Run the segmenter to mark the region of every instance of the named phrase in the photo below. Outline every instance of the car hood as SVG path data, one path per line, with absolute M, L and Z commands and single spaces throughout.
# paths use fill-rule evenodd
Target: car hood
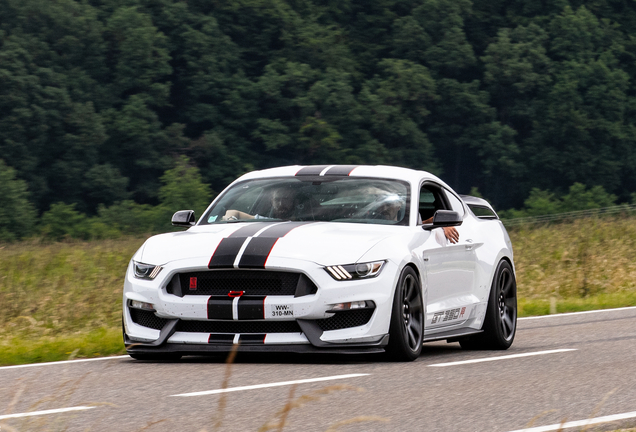
M 320 222 L 296 226 L 284 236 L 279 238 L 269 252 L 269 258 L 285 258 L 309 261 L 322 265 L 354 263 L 377 243 L 395 234 L 399 230 L 403 230 L 408 227 L 386 225 Z M 227 237 L 248 223 L 197 226 L 183 232 L 163 234 L 149 238 L 134 259 L 151 264 L 163 265 L 174 260 L 201 258 L 201 262 L 208 263 L 222 239 Z

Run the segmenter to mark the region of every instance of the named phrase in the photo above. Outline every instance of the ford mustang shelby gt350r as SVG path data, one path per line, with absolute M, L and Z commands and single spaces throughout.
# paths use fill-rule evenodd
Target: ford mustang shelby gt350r
M 239 351 L 336 352 L 340 353 L 387 352 L 397 359 L 412 360 L 419 356 L 423 342 L 438 340 L 458 341 L 463 348 L 508 349 L 515 336 L 517 312 L 515 278 L 512 247 L 507 232 L 489 203 L 479 198 L 457 195 L 447 184 L 428 172 L 385 166 L 290 166 L 247 173 L 232 183 L 212 202 L 197 223 L 193 211 L 183 210 L 174 214 L 172 224 L 187 227 L 187 231 L 151 236 L 133 256 L 126 275 L 123 296 L 124 339 L 129 354 L 136 359 L 178 358 L 183 355 L 230 351 L 235 344 Z

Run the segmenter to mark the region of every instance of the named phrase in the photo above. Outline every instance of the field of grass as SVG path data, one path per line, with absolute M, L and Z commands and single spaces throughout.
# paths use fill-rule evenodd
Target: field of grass
M 42 243 L 37 241 L 0 245 L 0 365 L 15 364 L 120 354 L 124 352 L 121 336 L 121 293 L 124 273 L 129 259 L 143 242 L 144 238 L 127 238 L 87 242 Z M 515 254 L 520 316 L 535 315 L 636 305 L 636 218 L 586 219 L 547 226 L 514 227 L 510 232 Z
M 589 218 L 545 226 L 516 227 L 509 230 L 513 246 L 518 287 L 519 316 L 548 314 L 552 303 L 552 313 L 568 312 L 636 305 L 636 218 L 611 218 Z
M 143 242 L 143 238 L 129 238 L 120 240 L 108 240 L 89 242 L 73 242 L 48 244 L 35 241 L 0 246 L 0 303 L 2 311 L 0 315 L 0 364 L 15 364 L 66 359 L 70 357 L 94 357 L 124 352 L 121 334 L 121 297 L 124 273 L 129 260 Z

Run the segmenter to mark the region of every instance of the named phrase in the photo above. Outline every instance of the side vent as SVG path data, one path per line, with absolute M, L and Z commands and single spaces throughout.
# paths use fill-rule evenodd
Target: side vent
M 183 298 L 183 294 L 179 275 L 175 274 L 167 286 L 167 293 L 175 295 Z
M 305 275 L 301 273 L 299 278 L 294 297 L 299 297 L 307 295 L 315 294 L 317 292 L 317 288 L 315 284 Z

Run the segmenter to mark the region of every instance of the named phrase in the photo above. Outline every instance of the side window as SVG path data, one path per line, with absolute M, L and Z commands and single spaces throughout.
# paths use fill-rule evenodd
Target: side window
M 447 199 L 451 206 L 451 209 L 456 212 L 461 216 L 463 217 L 465 213 L 465 211 L 462 203 L 460 199 L 458 198 L 453 194 L 447 190 L 445 190 L 446 195 Z
M 498 219 L 498 217 L 496 213 L 491 209 L 487 207 L 474 204 L 468 204 L 468 206 L 477 217 L 481 219 Z
M 419 201 L 419 217 L 418 223 L 421 223 L 433 217 L 433 216 L 437 210 L 446 208 L 445 201 L 439 188 L 430 184 L 425 184 L 420 188 Z

